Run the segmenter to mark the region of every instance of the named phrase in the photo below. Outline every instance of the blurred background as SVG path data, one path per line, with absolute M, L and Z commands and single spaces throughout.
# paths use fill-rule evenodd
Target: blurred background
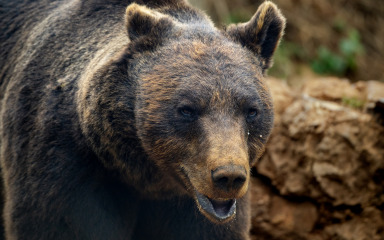
M 353 81 L 364 80 L 379 80 L 384 81 L 384 0 L 274 0 L 287 19 L 287 25 L 285 37 L 275 56 L 275 66 L 269 71 L 270 75 L 289 80 L 298 75 L 307 74 L 309 70 L 317 74 L 345 77 Z M 263 1 L 259 0 L 189 0 L 193 5 L 205 10 L 218 26 L 226 24 L 248 21 Z
M 273 0 L 282 11 L 287 20 L 286 34 L 274 57 L 274 65 L 269 71 L 268 83 L 273 98 L 275 115 L 274 128 L 264 155 L 256 164 L 253 170 L 251 193 L 252 221 L 251 240 L 384 240 L 384 0 Z M 194 5 L 206 11 L 218 27 L 229 24 L 248 21 L 256 11 L 262 0 L 188 0 Z

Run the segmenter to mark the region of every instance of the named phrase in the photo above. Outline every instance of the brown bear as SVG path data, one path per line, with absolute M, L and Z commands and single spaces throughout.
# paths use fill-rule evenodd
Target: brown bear
M 207 16 L 183 0 L 142 0 L 135 2 L 128 0 L 72 0 L 68 1 L 2 0 L 0 4 L 0 146 L 1 169 L 4 182 L 5 206 L 3 212 L 6 239 L 22 239 L 35 240 L 56 239 L 124 240 L 135 239 L 194 240 L 199 239 L 242 240 L 249 239 L 250 212 L 248 191 L 251 167 L 263 152 L 273 123 L 273 106 L 264 78 L 285 27 L 285 19 L 274 4 L 267 1 L 262 4 L 249 22 L 230 26 L 221 30 L 217 29 Z

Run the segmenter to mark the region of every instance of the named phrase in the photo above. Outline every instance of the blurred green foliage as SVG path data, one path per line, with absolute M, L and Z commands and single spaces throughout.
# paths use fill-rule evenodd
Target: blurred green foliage
M 293 74 L 295 67 L 294 65 L 298 63 L 294 60 L 302 59 L 306 59 L 308 54 L 307 54 L 306 50 L 299 45 L 295 43 L 284 40 L 282 40 L 273 57 L 274 63 L 272 67 L 268 70 L 269 75 L 274 76 L 280 78 L 286 78 Z
M 342 104 L 347 106 L 355 108 L 360 109 L 364 107 L 365 103 L 364 101 L 360 99 L 347 97 L 343 97 L 342 100 Z
M 340 40 L 338 52 L 334 52 L 323 46 L 320 47 L 317 54 L 317 58 L 312 62 L 311 66 L 313 70 L 317 73 L 322 74 L 332 74 L 340 76 L 346 75 L 348 72 L 352 72 L 356 71 L 357 67 L 357 57 L 363 53 L 364 51 L 363 45 L 362 45 L 359 32 L 354 29 L 348 32 L 348 36 Z
M 356 72 L 358 66 L 357 59 L 364 53 L 364 49 L 360 34 L 357 30 L 350 27 L 344 20 L 337 19 L 332 27 L 335 33 L 344 37 L 339 42 L 336 48 L 331 48 L 337 50 L 332 50 L 324 45 L 320 46 L 315 54 L 311 54 L 307 49 L 297 43 L 291 41 L 283 40 L 277 49 L 274 55 L 274 64 L 270 70 L 269 68 L 269 75 L 281 78 L 288 78 L 293 75 L 297 74 L 298 69 L 296 65 L 299 63 L 308 63 L 314 72 L 325 75 L 347 76 Z M 244 22 L 247 22 L 252 16 L 252 12 L 244 8 L 236 8 L 230 9 L 229 13 L 225 18 L 225 24 Z
M 230 11 L 232 12 L 227 16 L 225 20 L 225 24 L 238 23 L 245 22 L 249 21 L 252 16 L 252 14 L 247 11 L 243 9 L 235 9 Z

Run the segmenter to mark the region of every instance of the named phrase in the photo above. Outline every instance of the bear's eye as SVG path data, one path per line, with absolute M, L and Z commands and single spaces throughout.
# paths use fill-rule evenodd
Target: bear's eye
M 247 121 L 249 122 L 254 120 L 258 115 L 258 110 L 255 108 L 249 108 L 247 112 Z
M 186 106 L 179 108 L 179 112 L 183 117 L 191 119 L 195 118 L 196 114 L 195 110 L 190 107 Z

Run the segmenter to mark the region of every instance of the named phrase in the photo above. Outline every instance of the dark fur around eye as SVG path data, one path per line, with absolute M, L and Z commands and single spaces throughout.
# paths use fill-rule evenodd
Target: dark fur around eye
M 250 122 L 254 121 L 257 117 L 258 116 L 258 112 L 257 108 L 250 108 L 247 110 L 246 117 L 247 121 Z
M 187 120 L 195 120 L 197 117 L 197 111 L 191 107 L 187 106 L 183 106 L 183 107 L 178 108 L 178 111 L 181 116 Z

